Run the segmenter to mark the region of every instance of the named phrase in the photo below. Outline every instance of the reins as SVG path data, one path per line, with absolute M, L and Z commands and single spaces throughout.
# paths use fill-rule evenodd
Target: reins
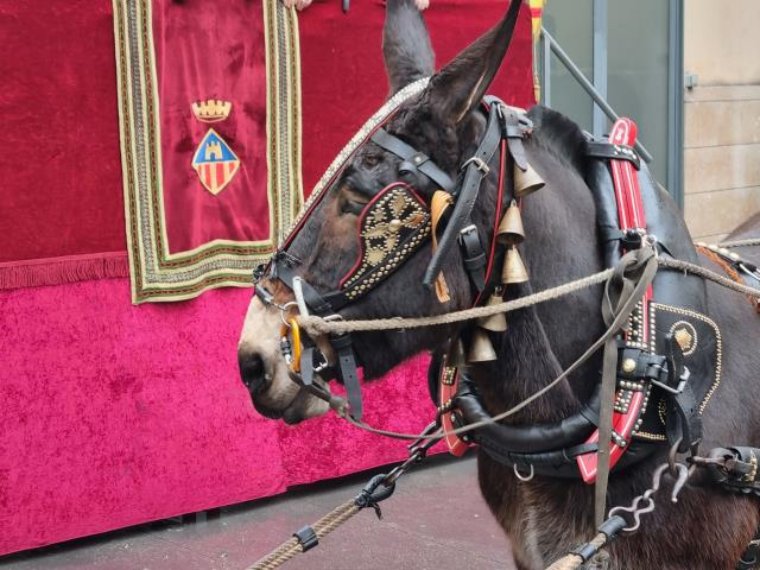
M 646 260 L 631 265 L 631 253 L 642 252 L 653 252 L 652 246 L 647 246 L 626 255 L 616 267 L 520 298 L 498 304 L 457 311 L 430 317 L 404 317 L 364 320 L 327 320 L 317 316 L 298 317 L 297 322 L 308 334 L 341 334 L 345 333 L 408 329 L 464 322 L 500 313 L 506 313 L 522 309 L 560 298 L 583 289 L 609 281 L 614 275 L 639 270 L 642 266 L 669 269 L 697 276 L 739 293 L 760 297 L 760 289 L 740 284 L 696 264 L 653 254 L 646 256 Z M 510 417 L 547 393 L 576 370 L 604 345 L 619 330 L 643 295 L 654 274 L 642 274 L 636 282 L 628 300 L 602 335 L 570 366 L 543 388 L 513 407 L 489 419 L 474 423 L 449 431 L 441 432 L 440 436 L 465 434 Z M 356 427 L 370 433 L 403 440 L 417 440 L 419 435 L 375 428 L 350 416 L 342 398 L 330 395 L 324 390 L 317 388 L 312 391 L 315 396 L 327 401 L 338 414 Z

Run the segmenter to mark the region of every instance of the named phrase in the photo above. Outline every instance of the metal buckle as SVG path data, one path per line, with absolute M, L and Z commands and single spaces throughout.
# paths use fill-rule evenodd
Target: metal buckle
M 464 237 L 474 232 L 477 232 L 477 228 L 475 224 L 472 224 L 460 230 L 459 240 L 461 244 L 462 240 L 463 242 Z
M 489 166 L 481 159 L 476 156 L 474 156 L 469 159 L 465 161 L 461 168 L 463 170 L 467 168 L 471 164 L 475 164 L 477 168 L 484 176 L 489 174 L 490 170 Z
M 651 379 L 651 383 L 656 386 L 670 393 L 670 394 L 677 395 L 683 392 L 684 388 L 690 377 L 690 371 L 685 365 L 683 374 L 679 377 L 679 384 L 674 388 L 665 383 L 658 381 L 660 380 Z

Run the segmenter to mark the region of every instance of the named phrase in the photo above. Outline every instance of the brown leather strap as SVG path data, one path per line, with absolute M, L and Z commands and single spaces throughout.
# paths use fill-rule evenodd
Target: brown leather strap
M 439 190 L 434 193 L 431 201 L 432 233 L 433 252 L 435 252 L 438 246 L 437 229 L 441 219 L 453 202 L 453 198 L 451 194 L 443 190 Z M 450 301 L 450 293 L 442 271 L 438 275 L 435 281 L 435 290 L 438 301 L 442 303 Z

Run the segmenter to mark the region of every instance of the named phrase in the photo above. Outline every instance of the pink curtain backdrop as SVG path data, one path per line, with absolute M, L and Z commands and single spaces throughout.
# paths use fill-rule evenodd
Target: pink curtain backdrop
M 238 377 L 235 348 L 250 290 L 215 290 L 187 303 L 133 306 L 129 303 L 117 117 L 112 0 L 69 0 L 54 2 L 23 0 L 0 5 L 5 51 L 14 57 L 0 58 L 0 75 L 5 79 L 0 105 L 15 111 L 5 118 L 6 152 L 0 154 L 0 164 L 8 174 L 0 188 L 0 412 L 4 426 L 0 438 L 0 555 L 164 518 L 283 492 L 288 486 L 338 476 L 404 458 L 404 444 L 358 432 L 331 416 L 294 428 L 256 415 Z M 315 3 L 301 18 L 304 98 L 304 178 L 307 192 L 345 142 L 382 101 L 386 87 L 379 49 L 383 10 L 380 0 L 355 0 L 348 16 L 341 14 L 337 0 Z M 404 431 L 419 431 L 434 413 L 425 388 L 425 358 L 417 358 L 366 390 L 367 422 Z M 427 15 L 441 63 L 500 18 L 506 3 L 502 0 L 435 0 Z M 532 98 L 529 15 L 525 9 L 505 69 L 493 89 L 510 103 L 527 106 Z M 453 8 L 467 4 L 467 18 Z M 371 57 L 357 47 L 372 47 Z
M 181 304 L 133 306 L 127 303 L 129 284 L 127 279 L 105 279 L 74 284 L 0 292 L 0 346 L 4 346 L 0 380 L 0 414 L 6 427 L 0 440 L 0 555 L 154 520 L 281 493 L 290 486 L 343 475 L 404 458 L 404 444 L 359 432 L 333 415 L 294 428 L 262 418 L 253 409 L 247 393 L 238 378 L 235 346 L 250 295 L 250 290 L 214 290 L 195 300 Z M 425 393 L 425 358 L 418 358 L 383 382 L 370 384 L 366 390 L 367 422 L 410 431 L 421 430 L 434 412 Z

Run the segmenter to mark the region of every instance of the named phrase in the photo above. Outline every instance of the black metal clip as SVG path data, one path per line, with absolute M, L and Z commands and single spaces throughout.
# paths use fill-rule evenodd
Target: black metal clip
M 292 535 L 297 538 L 302 547 L 302 552 L 305 552 L 315 547 L 319 544 L 318 536 L 312 527 L 307 525 Z

